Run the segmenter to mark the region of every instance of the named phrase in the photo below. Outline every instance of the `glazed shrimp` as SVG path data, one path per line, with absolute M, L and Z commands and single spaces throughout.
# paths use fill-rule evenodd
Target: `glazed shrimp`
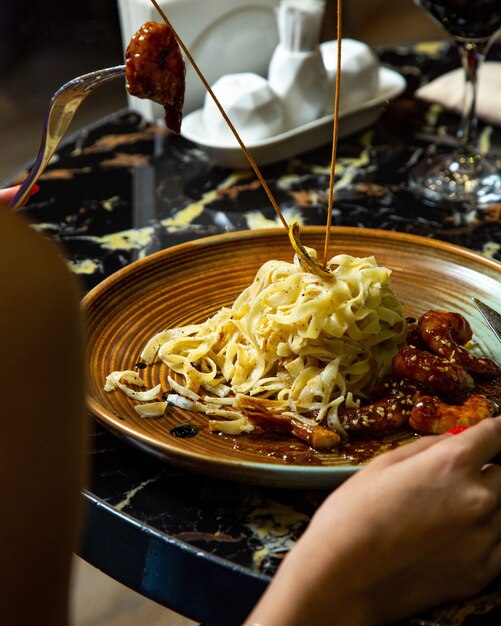
M 317 423 L 313 419 L 302 421 L 296 418 L 281 414 L 272 410 L 278 403 L 264 399 L 241 397 L 239 406 L 254 427 L 265 433 L 278 434 L 291 434 L 308 444 L 313 449 L 326 452 L 338 447 L 341 441 L 340 436 L 335 432 Z
M 386 383 L 389 390 L 385 397 L 363 407 L 350 409 L 343 409 L 339 411 L 339 422 L 344 429 L 349 432 L 375 432 L 386 431 L 398 428 L 408 423 L 416 392 L 416 387 L 411 383 L 404 381 L 394 381 Z
M 418 322 L 418 326 L 422 340 L 433 353 L 448 360 L 452 364 L 457 363 L 473 373 L 488 377 L 494 377 L 501 374 L 501 365 L 486 357 L 477 357 L 462 346 L 472 339 L 472 330 L 467 320 L 458 313 L 436 310 L 432 310 L 423 315 Z
M 456 394 L 467 388 L 473 388 L 475 382 L 463 366 L 452 362 L 440 356 L 419 350 L 413 346 L 405 345 L 393 359 L 392 364 L 392 369 L 395 375 L 413 380 L 422 384 L 428 389 L 450 395 Z
M 440 434 L 459 426 L 470 426 L 493 416 L 496 408 L 494 402 L 480 394 L 470 394 L 461 404 L 455 405 L 447 404 L 435 396 L 425 395 L 420 395 L 411 412 L 409 423 L 411 427 L 421 434 Z

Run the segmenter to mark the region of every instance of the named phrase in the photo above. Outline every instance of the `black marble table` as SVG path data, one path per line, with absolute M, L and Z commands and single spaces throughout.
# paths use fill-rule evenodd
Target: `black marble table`
M 84 492 L 85 520 L 80 555 L 109 575 L 146 596 L 208 626 L 231 626 L 239 624 L 266 586 L 279 563 L 305 527 L 326 493 L 254 487 L 215 480 L 174 468 L 131 446 L 96 423 L 89 452 L 92 470 L 88 487 Z M 223 170 L 214 165 L 196 145 L 146 123 L 134 112 L 121 111 L 78 132 L 61 146 L 40 182 L 41 190 L 26 209 L 39 230 L 61 242 L 69 255 L 69 262 L 86 291 L 123 266 L 161 248 L 208 235 L 275 224 L 274 212 L 251 170 Z M 458 124 L 458 117 L 417 101 L 412 94 L 420 84 L 459 64 L 448 43 L 396 47 L 380 51 L 382 62 L 405 75 L 408 87 L 402 96 L 388 104 L 378 123 L 340 141 L 337 164 L 344 183 L 338 188 L 332 224 L 387 229 L 433 237 L 464 246 L 501 261 L 501 204 L 480 212 L 469 206 L 453 210 L 425 206 L 409 192 L 406 177 L 409 166 Z M 262 169 L 284 213 L 306 224 L 325 224 L 330 153 L 330 145 Z M 446 607 L 406 623 L 450 625 L 501 624 L 501 595 L 496 584 L 483 595 L 466 604 Z M 491 147 L 501 160 L 501 128 L 489 128 Z M 23 171 L 7 182 L 24 177 Z

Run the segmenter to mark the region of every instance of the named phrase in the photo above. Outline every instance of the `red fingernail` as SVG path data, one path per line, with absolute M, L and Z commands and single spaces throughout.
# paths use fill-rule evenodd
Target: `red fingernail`
M 469 426 L 457 426 L 448 430 L 445 434 L 449 434 L 454 435 L 458 434 L 469 428 Z
M 34 184 L 30 191 L 30 196 L 31 196 L 37 193 L 40 189 L 39 185 L 35 184 Z

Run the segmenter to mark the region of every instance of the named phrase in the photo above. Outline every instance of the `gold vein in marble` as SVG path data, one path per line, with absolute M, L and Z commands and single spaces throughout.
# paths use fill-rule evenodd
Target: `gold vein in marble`
M 161 225 L 169 232 L 188 226 L 203 213 L 204 209 L 210 204 L 218 199 L 220 195 L 220 191 L 236 184 L 241 180 L 243 173 L 234 173 L 229 176 L 215 189 L 204 193 L 199 200 L 188 205 L 178 211 L 172 216 L 161 220 Z
M 263 229 L 280 227 L 282 225 L 280 220 L 277 216 L 272 219 L 268 218 L 260 211 L 253 211 L 243 214 L 247 223 L 248 228 L 252 230 L 255 229 Z M 288 223 L 292 223 L 297 222 L 301 227 L 304 223 L 303 216 L 298 212 L 294 210 L 288 210 L 286 209 L 281 211 Z
M 447 44 L 442 41 L 425 41 L 417 43 L 414 47 L 415 53 L 422 54 L 428 56 L 432 58 L 441 59 L 443 58 L 444 50 Z
M 140 131 L 128 134 L 112 134 L 104 135 L 96 140 L 93 144 L 86 146 L 82 149 L 82 153 L 87 154 L 106 152 L 113 152 L 125 146 L 133 145 L 142 140 L 151 140 L 157 131 L 157 127 L 152 126 Z
M 47 170 L 40 176 L 40 180 L 70 180 L 74 178 L 78 174 L 89 174 L 92 172 L 92 168 L 88 166 L 79 168 L 63 169 L 53 169 Z
M 103 201 L 102 202 L 102 208 L 107 211 L 112 212 L 115 208 L 117 204 L 120 200 L 120 197 L 115 195 Z
M 358 170 L 369 165 L 370 163 L 370 150 L 372 147 L 373 132 L 369 131 L 362 136 L 360 141 L 362 148 L 362 150 L 357 158 L 344 158 L 340 159 L 339 163 L 341 167 L 339 168 L 340 177 L 336 182 L 334 186 L 334 191 L 337 192 L 353 184 L 354 177 L 358 174 Z
M 495 256 L 501 249 L 501 244 L 499 244 L 495 242 L 488 242 L 486 243 L 485 243 L 482 249 L 482 255 L 494 260 L 495 260 Z
M 122 510 L 131 503 L 132 499 L 142 490 L 148 485 L 157 481 L 160 475 L 157 475 L 152 478 L 146 480 L 141 483 L 132 489 L 126 494 L 125 498 L 115 505 L 115 509 Z
M 352 183 L 358 169 L 368 166 L 370 163 L 370 150 L 373 144 L 373 131 L 368 131 L 361 136 L 360 143 L 362 149 L 358 157 L 338 157 L 336 167 L 336 174 L 340 176 L 335 185 L 333 190 L 337 191 L 344 188 Z M 312 173 L 319 175 L 329 175 L 330 171 L 328 166 L 316 166 L 312 169 Z
M 32 223 L 31 226 L 34 230 L 38 232 L 51 231 L 57 232 L 60 228 L 59 224 L 54 223 L 40 222 L 38 223 Z
M 93 274 L 98 271 L 102 271 L 102 264 L 91 259 L 81 259 L 83 260 L 72 261 L 68 261 L 68 265 L 71 271 L 76 274 L 83 275 L 89 275 Z
M 161 220 L 161 225 L 169 232 L 171 232 L 185 227 L 189 225 L 202 214 L 207 204 L 215 200 L 215 192 L 211 192 L 204 195 L 203 199 L 199 202 L 193 203 L 178 211 L 171 217 Z M 212 196 L 209 198 L 205 197 L 207 196 Z
M 100 236 L 83 236 L 78 238 L 85 240 L 90 241 L 99 245 L 103 249 L 112 251 L 116 251 L 144 250 L 151 242 L 154 229 L 150 226 L 137 229 L 132 229 Z
M 263 545 L 253 552 L 253 562 L 256 569 L 261 569 L 269 559 L 280 557 L 291 550 L 295 543 L 294 537 L 309 523 L 309 517 L 287 505 L 272 501 L 267 501 L 254 509 L 245 525 L 250 529 L 256 539 Z

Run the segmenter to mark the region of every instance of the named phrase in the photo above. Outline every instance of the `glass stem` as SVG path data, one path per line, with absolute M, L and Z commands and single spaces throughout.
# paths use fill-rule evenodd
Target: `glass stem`
M 478 76 L 478 70 L 485 57 L 486 52 L 487 42 L 464 42 L 458 41 L 459 52 L 461 60 L 465 73 L 465 84 L 463 106 L 462 118 L 459 129 L 457 133 L 457 137 L 464 152 L 468 152 L 476 148 L 477 140 L 477 121 L 476 109 Z

